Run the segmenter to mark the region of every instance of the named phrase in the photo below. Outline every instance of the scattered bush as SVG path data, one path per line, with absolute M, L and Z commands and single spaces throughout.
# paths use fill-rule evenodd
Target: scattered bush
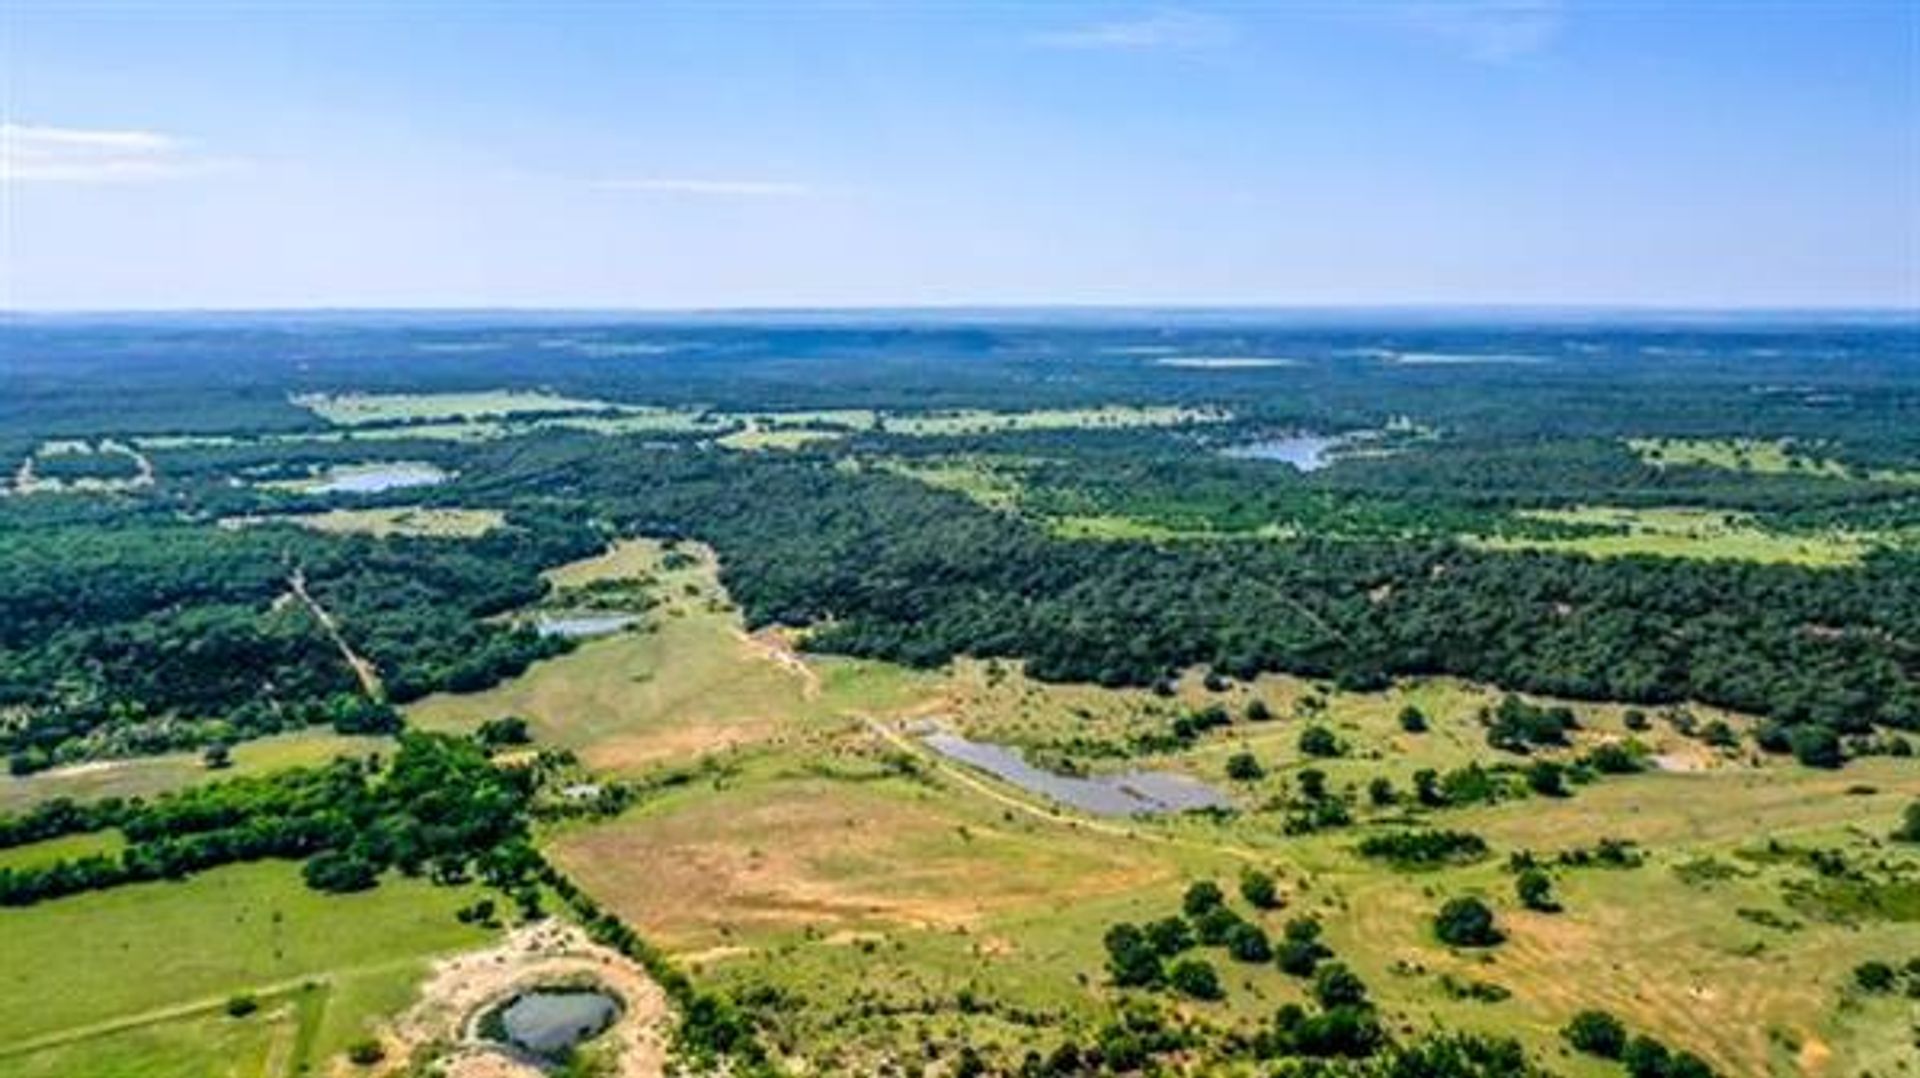
M 1575 1050 L 1606 1059 L 1620 1059 L 1626 1047 L 1628 1034 L 1623 1023 L 1611 1014 L 1597 1010 L 1585 1010 L 1575 1015 L 1563 1031 L 1563 1036 Z
M 1224 995 L 1216 972 L 1211 964 L 1199 958 L 1184 958 L 1174 964 L 1168 974 L 1169 983 L 1181 993 L 1195 999 L 1204 1000 L 1218 1000 Z
M 1543 912 L 1556 912 L 1561 908 L 1552 896 L 1552 881 L 1545 872 L 1537 868 L 1523 870 L 1516 878 L 1515 883 L 1517 897 L 1526 908 Z
M 1239 887 L 1242 897 L 1252 906 L 1257 909 L 1268 910 L 1278 908 L 1281 903 L 1274 877 L 1268 873 L 1250 868 L 1243 870 L 1240 878 Z
M 1319 725 L 1311 725 L 1302 731 L 1298 742 L 1300 750 L 1307 755 L 1325 758 L 1336 757 L 1343 754 L 1343 746 L 1331 730 Z
M 1449 900 L 1441 908 L 1434 918 L 1435 933 L 1441 941 L 1453 946 L 1466 947 L 1485 947 L 1497 945 L 1505 938 L 1496 926 L 1493 911 L 1481 900 L 1468 896 Z

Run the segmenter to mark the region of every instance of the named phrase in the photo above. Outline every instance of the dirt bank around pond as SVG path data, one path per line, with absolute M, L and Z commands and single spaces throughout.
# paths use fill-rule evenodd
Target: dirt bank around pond
M 667 1047 L 673 1016 L 664 993 L 638 965 L 616 952 L 591 942 L 579 927 L 552 919 L 513 929 L 501 943 L 488 949 L 455 955 L 437 963 L 422 988 L 420 999 L 380 1037 L 386 1053 L 381 1075 L 400 1075 L 413 1063 L 432 1058 L 446 1078 L 539 1078 L 541 1070 L 498 1043 L 481 1038 L 476 1031 L 479 1016 L 518 993 L 540 986 L 568 983 L 592 983 L 620 997 L 621 1015 L 594 1043 L 604 1044 L 620 1078 L 660 1078 L 666 1073 Z M 342 1073 L 368 1073 L 343 1065 Z

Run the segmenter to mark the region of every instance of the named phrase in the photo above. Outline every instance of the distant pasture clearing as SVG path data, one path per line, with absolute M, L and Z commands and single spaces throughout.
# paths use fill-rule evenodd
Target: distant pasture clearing
M 503 417 L 518 414 L 587 411 L 596 411 L 615 407 L 607 402 L 558 395 L 546 392 L 498 389 L 472 392 L 414 393 L 319 393 L 294 396 L 291 403 L 309 410 L 335 426 L 353 426 L 397 423 L 466 417 Z
M 1920 484 L 1920 471 L 1861 470 L 1822 454 L 1818 445 L 1807 446 L 1788 439 L 1716 438 L 1628 438 L 1627 444 L 1644 462 L 1659 468 L 1695 466 L 1767 475 L 1789 474 L 1844 479 Z
M 392 752 L 393 742 L 386 737 L 338 734 L 326 728 L 242 741 L 231 748 L 232 767 L 210 771 L 197 751 L 115 760 L 92 761 L 21 776 L 0 776 L 0 812 L 20 812 L 41 801 L 61 796 L 87 802 L 107 797 L 146 797 L 202 782 L 237 775 L 258 774 L 289 767 L 320 764 L 341 756 L 358 756 Z
M 1232 418 L 1225 410 L 1176 406 L 1111 406 L 1006 412 L 975 410 L 919 414 L 888 414 L 882 418 L 882 428 L 889 433 L 926 436 L 957 435 L 1013 431 L 1079 429 L 1118 429 L 1222 422 Z
M 1819 567 L 1855 566 L 1871 550 L 1893 538 L 1869 533 L 1833 531 L 1814 533 L 1780 532 L 1764 528 L 1749 514 L 1688 508 L 1656 508 L 1584 507 L 1575 509 L 1522 511 L 1520 515 L 1531 519 L 1576 524 L 1596 524 L 1615 529 L 1613 533 L 1572 538 L 1475 537 L 1472 543 L 1493 550 L 1534 549 L 1580 553 L 1599 558 L 1641 555 L 1708 560 L 1735 560 Z
M 319 513 L 274 515 L 224 518 L 220 523 L 223 527 L 239 527 L 286 523 L 330 534 L 454 538 L 478 538 L 504 525 L 504 514 L 497 510 L 426 507 L 391 507 L 362 509 L 337 509 Z

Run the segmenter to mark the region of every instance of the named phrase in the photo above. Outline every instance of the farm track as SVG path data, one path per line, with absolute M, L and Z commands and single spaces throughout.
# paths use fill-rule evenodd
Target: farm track
M 58 1031 L 0 1047 L 0 1059 L 23 1055 L 95 1038 L 222 1010 L 232 995 L 208 997 Z M 316 985 L 329 992 L 340 977 L 383 972 L 416 964 L 418 959 L 408 958 L 308 975 L 259 986 L 248 990 L 257 997 L 270 997 L 293 993 L 308 985 Z
M 297 569 L 287 578 L 291 593 L 304 603 L 338 648 L 343 658 L 354 672 L 367 696 L 376 701 L 384 699 L 384 689 L 380 681 L 377 669 L 371 662 L 353 650 L 340 631 L 336 620 L 306 589 L 304 571 Z

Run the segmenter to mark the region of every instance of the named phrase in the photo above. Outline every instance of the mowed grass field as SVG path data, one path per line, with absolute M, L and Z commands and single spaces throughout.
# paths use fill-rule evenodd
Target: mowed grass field
M 369 1031 L 371 1022 L 404 1008 L 433 956 L 484 944 L 488 931 L 458 923 L 453 912 L 479 893 L 468 887 L 442 888 L 389 875 L 372 892 L 329 896 L 306 888 L 295 863 L 265 862 L 216 869 L 182 882 L 133 885 L 0 912 L 0 1075 L 125 1075 L 129 1078 L 177 1078 L 214 1074 L 282 1076 L 325 1072 L 327 1062 Z M 225 1001 L 241 993 L 257 995 L 261 1010 L 241 1020 L 225 1016 Z
M 231 748 L 232 767 L 209 771 L 198 752 L 185 752 L 118 760 L 94 761 L 23 776 L 0 776 L 0 812 L 21 812 L 44 800 L 62 796 L 84 802 L 109 797 L 151 796 L 190 785 L 236 775 L 258 774 L 290 767 L 322 764 L 342 755 L 359 756 L 392 751 L 392 739 L 376 736 L 341 735 L 324 728 L 240 742 Z

